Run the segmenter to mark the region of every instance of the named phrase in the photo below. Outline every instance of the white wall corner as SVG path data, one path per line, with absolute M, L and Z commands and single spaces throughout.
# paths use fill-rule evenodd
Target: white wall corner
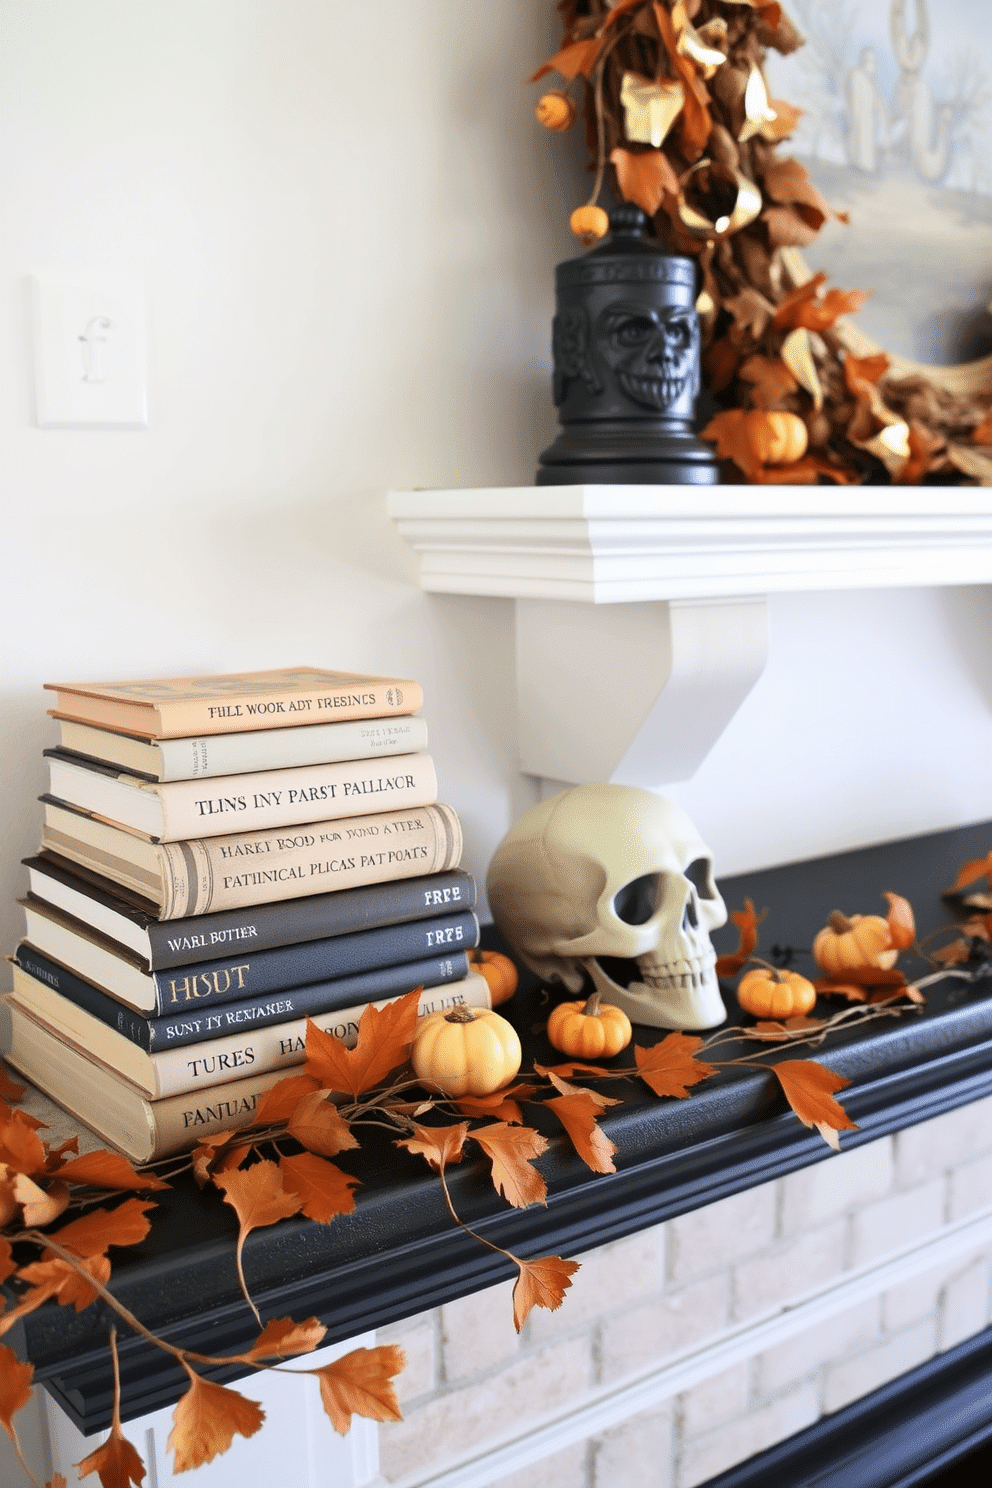
M 572 784 L 604 781 L 654 788 L 690 779 L 765 669 L 768 652 L 767 604 L 764 598 L 599 605 L 562 600 L 516 599 L 516 631 L 519 765 L 524 774 Z

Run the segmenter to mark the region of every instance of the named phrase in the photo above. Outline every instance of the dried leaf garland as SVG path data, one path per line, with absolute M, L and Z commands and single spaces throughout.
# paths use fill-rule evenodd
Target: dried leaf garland
M 518 1260 L 519 1275 L 513 1291 L 513 1312 L 516 1331 L 520 1332 L 524 1322 L 535 1305 L 555 1312 L 562 1304 L 566 1293 L 572 1283 L 571 1278 L 580 1268 L 578 1263 L 558 1257 L 545 1257 L 534 1260 Z

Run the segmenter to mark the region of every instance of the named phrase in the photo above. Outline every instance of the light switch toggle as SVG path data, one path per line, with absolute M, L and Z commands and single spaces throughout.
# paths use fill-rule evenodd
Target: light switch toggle
M 42 427 L 142 428 L 147 426 L 146 362 L 143 291 L 136 284 L 108 283 L 100 287 L 83 287 L 34 279 L 30 281 L 33 327 L 37 424 Z

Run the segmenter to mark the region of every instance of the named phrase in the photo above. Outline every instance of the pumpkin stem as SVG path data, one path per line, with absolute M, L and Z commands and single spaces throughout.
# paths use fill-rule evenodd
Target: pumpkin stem
M 587 1000 L 583 1009 L 583 1016 L 599 1016 L 600 1011 L 601 995 L 598 990 L 592 993 Z
M 840 911 L 834 910 L 829 916 L 828 923 L 833 932 L 839 935 L 848 933 L 853 929 L 853 925 L 849 918 Z
M 767 971 L 771 980 L 777 983 L 783 983 L 786 979 L 778 968 L 760 958 L 754 957 L 749 960 L 748 964 L 757 966 Z
M 466 1024 L 475 1021 L 476 1017 L 475 1010 L 468 1006 L 464 1005 L 460 1005 L 453 1008 L 445 1014 L 445 1021 L 460 1024 Z

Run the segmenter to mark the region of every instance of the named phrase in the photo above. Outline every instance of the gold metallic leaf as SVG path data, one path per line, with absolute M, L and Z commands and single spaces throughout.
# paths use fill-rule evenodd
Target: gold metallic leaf
M 908 424 L 903 420 L 894 418 L 892 422 L 887 424 L 876 434 L 866 440 L 852 440 L 856 445 L 872 454 L 883 463 L 891 475 L 899 475 L 910 457 L 909 430 Z
M 744 95 L 745 120 L 738 137 L 739 142 L 743 142 L 757 134 L 777 119 L 777 111 L 771 107 L 764 78 L 759 67 L 752 63 Z
M 625 130 L 628 141 L 653 145 L 656 149 L 660 147 L 683 108 L 685 100 L 685 88 L 681 80 L 667 79 L 655 82 L 630 71 L 623 74 L 619 100 L 624 110 Z
M 707 44 L 687 19 L 678 36 L 677 49 L 680 54 L 687 57 L 696 64 L 704 78 L 710 79 L 727 59 L 723 52 Z
M 781 359 L 799 383 L 813 397 L 815 409 L 819 410 L 823 405 L 823 392 L 811 347 L 809 332 L 804 328 L 798 328 L 790 333 L 783 343 L 780 354 Z
M 683 179 L 683 189 L 678 196 L 677 209 L 682 224 L 696 235 L 708 238 L 722 238 L 739 231 L 757 218 L 762 208 L 762 200 L 759 188 L 738 170 L 733 170 L 705 157 L 695 164 Z M 713 220 L 686 201 L 685 187 L 693 177 L 705 169 L 735 185 L 737 193 L 732 211 Z

